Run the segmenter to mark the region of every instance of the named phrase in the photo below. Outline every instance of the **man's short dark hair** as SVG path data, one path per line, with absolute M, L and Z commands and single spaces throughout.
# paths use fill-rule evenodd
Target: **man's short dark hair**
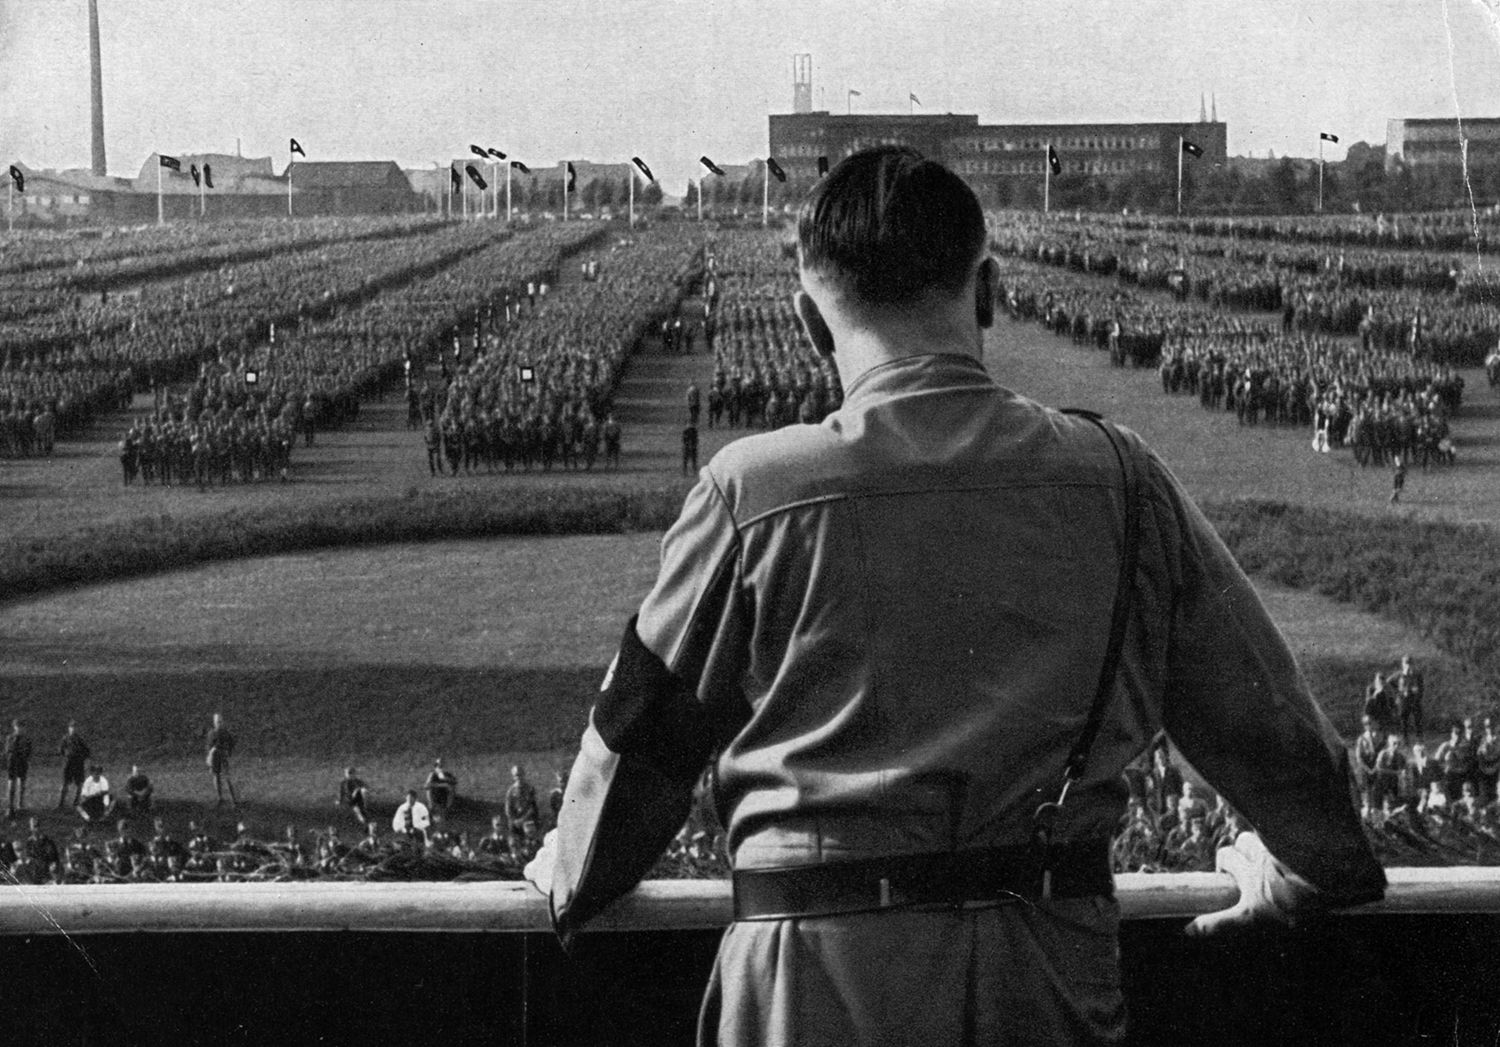
M 897 306 L 913 304 L 934 289 L 956 294 L 965 284 L 985 243 L 986 230 L 980 202 L 965 182 L 944 166 L 907 147 L 883 147 L 857 152 L 839 163 L 814 189 L 799 214 L 798 233 L 801 266 L 826 278 L 857 301 L 872 305 Z

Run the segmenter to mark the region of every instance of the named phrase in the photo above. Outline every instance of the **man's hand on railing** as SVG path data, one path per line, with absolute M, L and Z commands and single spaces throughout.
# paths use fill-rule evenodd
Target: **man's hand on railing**
M 525 866 L 523 873 L 525 879 L 532 883 L 544 896 L 550 898 L 557 852 L 556 847 L 557 829 L 546 832 L 541 847 L 532 861 Z
M 1247 832 L 1239 835 L 1233 847 L 1219 848 L 1216 857 L 1216 871 L 1229 873 L 1241 894 L 1236 904 L 1227 909 L 1197 917 L 1186 928 L 1190 936 L 1206 936 L 1268 924 L 1295 925 L 1298 916 L 1317 909 L 1317 890 L 1305 880 L 1281 866 L 1256 834 Z

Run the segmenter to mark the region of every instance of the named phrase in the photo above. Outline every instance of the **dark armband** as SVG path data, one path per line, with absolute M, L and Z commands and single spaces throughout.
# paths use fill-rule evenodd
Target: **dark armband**
M 609 752 L 590 759 L 588 745 L 574 770 L 558 825 L 560 859 L 552 888 L 553 924 L 566 949 L 583 926 L 617 898 L 631 890 L 650 869 L 685 822 L 691 807 L 693 788 L 712 751 L 713 737 L 709 718 L 692 689 L 641 642 L 632 617 L 593 715 L 593 729 Z
M 638 616 L 633 616 L 627 626 L 615 662 L 593 714 L 593 724 L 608 748 L 617 754 L 635 757 L 650 763 L 666 776 L 696 780 L 713 748 L 713 733 L 706 710 L 698 700 L 695 690 L 678 677 L 641 641 L 636 629 Z

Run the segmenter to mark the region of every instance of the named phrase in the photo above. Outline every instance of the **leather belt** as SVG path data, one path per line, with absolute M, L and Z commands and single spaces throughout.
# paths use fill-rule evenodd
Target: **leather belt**
M 1013 899 L 1113 897 L 1108 839 L 1053 843 L 1044 866 L 1039 849 L 1024 845 L 905 855 L 785 867 L 736 870 L 733 875 L 735 921 L 749 921 L 839 915 L 915 906 L 956 906 Z

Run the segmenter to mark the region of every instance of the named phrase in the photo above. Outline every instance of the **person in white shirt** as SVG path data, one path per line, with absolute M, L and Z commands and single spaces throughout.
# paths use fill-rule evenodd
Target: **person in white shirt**
M 404 802 L 397 808 L 392 821 L 393 831 L 416 841 L 425 846 L 427 842 L 427 831 L 431 823 L 429 808 L 418 799 L 416 790 L 409 789 L 406 793 Z
M 108 780 L 104 775 L 101 765 L 93 765 L 80 790 L 77 809 L 81 817 L 87 822 L 96 822 L 108 819 L 114 809 L 115 803 Z

